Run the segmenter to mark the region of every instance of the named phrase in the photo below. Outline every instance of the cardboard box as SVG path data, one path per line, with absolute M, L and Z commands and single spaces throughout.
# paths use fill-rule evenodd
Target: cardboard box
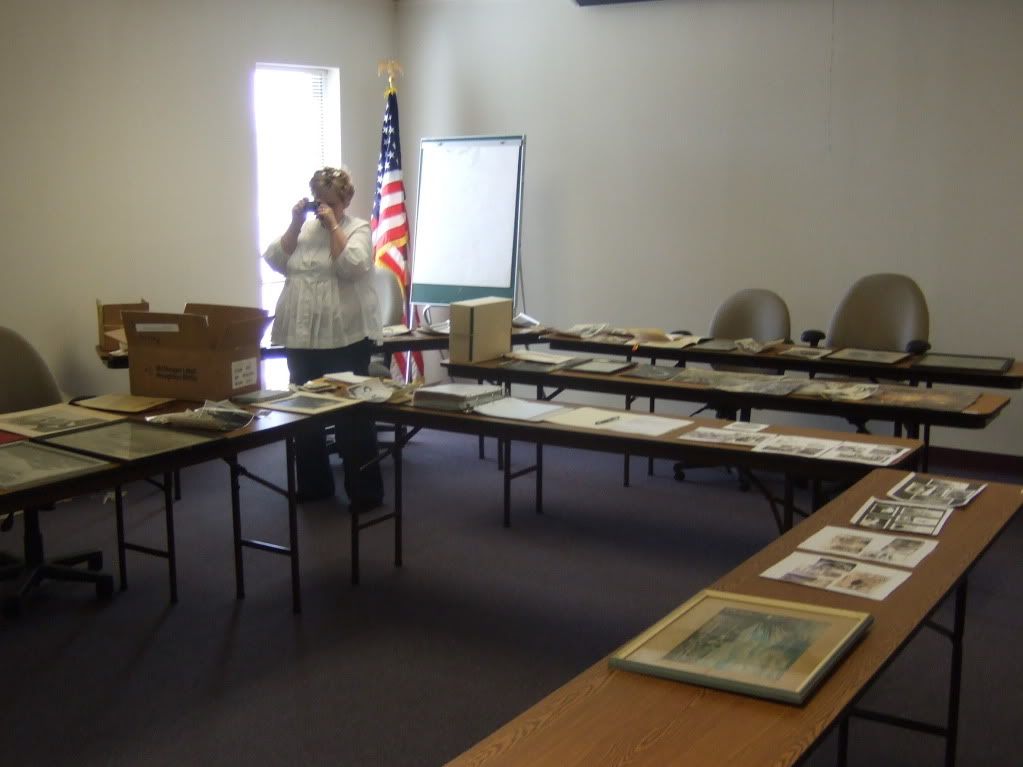
M 105 304 L 97 300 L 98 347 L 99 352 L 111 352 L 119 350 L 123 341 L 123 328 L 122 311 L 149 311 L 149 304 L 145 299 L 141 299 L 136 303 Z
M 168 397 L 191 400 L 219 400 L 261 389 L 260 340 L 271 319 L 264 309 L 203 304 L 187 304 L 184 313 L 126 311 L 122 313 L 129 357 L 130 392 L 135 395 Z
M 457 363 L 484 361 L 500 357 L 511 349 L 512 300 L 503 298 L 487 297 L 450 304 L 449 359 Z

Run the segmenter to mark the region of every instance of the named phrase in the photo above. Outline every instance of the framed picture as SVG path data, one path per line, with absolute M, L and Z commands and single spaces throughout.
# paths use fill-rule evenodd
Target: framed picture
M 303 393 L 297 393 L 295 395 L 262 403 L 261 407 L 268 409 L 300 414 L 312 415 L 351 406 L 359 403 L 358 399 L 342 399 L 320 395 Z
M 1005 373 L 1012 365 L 1015 359 L 1004 357 L 933 353 L 928 353 L 914 362 L 911 366 L 939 371 L 973 371 L 995 373 Z
M 8 413 L 0 415 L 0 429 L 29 437 L 38 437 L 85 428 L 113 421 L 121 420 L 124 416 L 94 410 L 65 403 L 60 403 L 33 409 Z
M 871 614 L 710 590 L 704 590 L 614 653 L 609 661 L 613 667 L 788 703 L 802 704 L 841 658 L 872 624 Z
M 188 447 L 208 441 L 213 437 L 146 423 L 129 420 L 68 433 L 46 438 L 47 443 L 74 450 L 122 461 L 137 460 L 158 454 Z
M 909 354 L 905 352 L 886 351 L 851 348 L 844 348 L 830 354 L 828 359 L 837 360 L 881 364 L 894 364 L 907 358 Z
M 105 461 L 24 440 L 0 446 L 0 492 L 9 492 L 92 472 L 109 467 L 111 464 Z

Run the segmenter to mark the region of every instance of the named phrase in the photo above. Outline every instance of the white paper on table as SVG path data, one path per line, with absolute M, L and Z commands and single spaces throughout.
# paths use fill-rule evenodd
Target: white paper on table
M 558 365 L 567 363 L 576 358 L 572 355 L 559 354 L 540 351 L 519 350 L 505 353 L 504 357 L 510 359 L 546 364 Z
M 700 336 L 688 335 L 668 334 L 668 340 L 664 341 L 644 341 L 642 345 L 660 348 L 682 349 L 699 343 L 702 339 Z
M 936 536 L 952 514 L 954 508 L 939 508 L 889 499 L 869 498 L 857 511 L 850 520 L 851 524 L 867 528 Z
M 735 421 L 720 427 L 723 429 L 741 432 L 759 432 L 765 430 L 770 425 L 757 423 L 741 421 Z
M 563 408 L 561 412 L 546 415 L 542 420 L 564 426 L 591 428 L 600 428 L 621 418 L 625 414 L 621 412 L 603 410 L 591 407 L 578 407 L 576 408 Z
M 843 442 L 820 456 L 829 460 L 839 460 L 881 466 L 890 465 L 900 459 L 909 452 L 910 448 L 875 443 L 853 442 Z
M 791 435 L 775 435 L 773 438 L 754 447 L 754 451 L 801 456 L 807 458 L 819 458 L 826 452 L 840 445 L 842 441 Z
M 394 390 L 386 385 L 380 378 L 368 378 L 363 382 L 346 385 L 346 393 L 348 397 L 362 401 L 367 401 L 375 403 L 380 403 L 387 402 L 391 397 L 394 392 Z
M 831 556 L 796 551 L 760 574 L 764 577 L 880 601 L 886 598 L 911 575 L 909 571 L 877 566 Z
M 671 431 L 690 425 L 692 421 L 682 419 L 643 414 L 621 414 L 618 418 L 598 427 L 616 432 L 649 436 L 661 436 Z
M 699 427 L 682 434 L 677 438 L 689 441 L 739 445 L 754 447 L 772 439 L 777 435 L 754 432 L 748 432 L 709 427 Z
M 860 529 L 844 528 L 830 525 L 823 528 L 798 545 L 799 549 L 910 568 L 914 567 L 936 548 L 938 542 L 915 537 L 892 535 Z
M 506 397 L 501 399 L 486 403 L 475 407 L 474 412 L 485 416 L 518 420 L 541 420 L 546 416 L 565 409 L 563 406 L 546 403 L 523 400 L 511 397 Z
M 358 375 L 351 371 L 344 371 L 342 372 L 335 372 L 327 373 L 322 377 L 331 381 L 339 382 L 349 384 L 366 382 L 373 377 Z

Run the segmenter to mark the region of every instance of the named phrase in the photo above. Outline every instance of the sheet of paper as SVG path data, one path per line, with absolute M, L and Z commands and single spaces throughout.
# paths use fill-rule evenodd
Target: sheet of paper
M 551 353 L 550 352 L 523 350 L 518 350 L 505 353 L 504 357 L 510 359 L 556 365 L 568 363 L 576 358 L 572 355 Z
M 642 345 L 658 348 L 680 349 L 697 344 L 702 340 L 699 336 L 681 334 L 668 334 L 668 340 L 660 341 L 652 340 L 644 341 Z
M 723 444 L 741 445 L 753 447 L 773 439 L 777 435 L 755 432 L 748 432 L 708 427 L 699 427 L 678 436 L 682 440 Z
M 936 548 L 938 542 L 914 537 L 890 535 L 861 529 L 852 529 L 828 525 L 798 545 L 799 549 L 910 568 L 914 567 Z
M 564 426 L 590 428 L 600 428 L 614 422 L 624 414 L 620 411 L 609 411 L 591 407 L 578 407 L 576 408 L 564 408 L 559 412 L 547 415 L 542 420 Z
M 885 499 L 871 498 L 865 502 L 849 521 L 853 524 L 862 527 L 893 532 L 903 532 L 934 536 L 938 534 L 953 512 L 951 508 L 941 509 Z
M 328 380 L 347 384 L 360 383 L 370 380 L 371 376 L 364 376 L 356 374 L 351 371 L 344 371 L 340 372 L 335 372 L 327 373 L 322 377 Z
M 759 432 L 768 428 L 768 424 L 763 424 L 744 421 L 734 421 L 722 427 L 724 429 L 732 431 L 747 432 Z
M 547 403 L 524 400 L 511 397 L 507 397 L 487 403 L 475 407 L 474 412 L 485 416 L 518 420 L 535 421 L 544 419 L 544 417 L 565 409 L 563 406 Z
M 841 441 L 790 435 L 774 435 L 773 439 L 764 442 L 754 447 L 754 451 L 792 455 L 807 458 L 818 458 L 828 451 L 840 445 Z
M 959 481 L 919 475 L 912 472 L 888 492 L 889 496 L 897 500 L 941 509 L 965 506 L 986 487 L 986 483 L 971 481 Z
M 873 443 L 853 442 L 843 442 L 821 455 L 825 459 L 861 463 L 880 466 L 886 466 L 894 463 L 910 452 L 910 448 Z
M 661 417 L 661 416 L 643 414 L 623 413 L 616 419 L 598 427 L 616 432 L 649 436 L 660 436 L 677 429 L 690 425 L 692 421 L 682 419 Z
M 762 577 L 799 584 L 815 588 L 882 601 L 910 576 L 911 572 L 861 563 L 846 559 L 796 551 L 762 573 Z

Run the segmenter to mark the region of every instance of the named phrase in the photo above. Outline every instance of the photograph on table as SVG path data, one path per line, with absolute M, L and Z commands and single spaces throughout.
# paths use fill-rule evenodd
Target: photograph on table
M 200 444 L 217 438 L 213 433 L 201 434 L 137 421 L 121 421 L 110 424 L 48 437 L 45 441 L 50 444 L 120 461 L 131 461 Z
M 610 659 L 610 666 L 703 686 L 796 704 L 803 703 L 829 672 L 873 622 L 869 613 L 709 590 L 704 590 L 615 652 Z
M 940 509 L 961 507 L 966 505 L 986 487 L 987 483 L 939 478 L 910 473 L 887 493 L 892 499 Z
M 112 466 L 107 461 L 27 441 L 20 441 L 0 446 L 0 492 L 11 492 L 50 482 L 53 482 L 100 470 Z
M 857 530 L 828 525 L 799 544 L 799 549 L 910 568 L 914 567 L 936 548 L 938 542 L 906 536 L 896 536 L 864 530 Z
M 883 351 L 879 350 L 852 348 L 841 349 L 830 354 L 828 359 L 835 360 L 880 364 L 894 364 L 907 358 L 909 354 L 905 352 Z
M 886 598 L 909 577 L 910 572 L 832 557 L 796 551 L 761 573 L 762 577 L 788 582 L 819 589 L 868 598 L 879 601 Z
M 917 504 L 911 504 L 884 499 L 870 498 L 860 507 L 850 520 L 852 524 L 862 527 L 893 532 L 903 532 L 934 536 L 938 534 L 952 513 L 952 508 L 941 509 Z
M 303 393 L 263 403 L 261 407 L 268 409 L 300 414 L 312 415 L 358 404 L 359 400 L 355 399 L 342 399 L 334 397 Z
M 40 437 L 122 420 L 124 416 L 90 409 L 64 403 L 27 410 L 7 413 L 0 415 L 0 430 L 6 431 L 30 437 Z
M 778 435 L 761 432 L 745 431 L 726 428 L 703 427 L 701 426 L 679 435 L 678 439 L 689 441 L 748 446 L 753 447 L 773 439 Z

